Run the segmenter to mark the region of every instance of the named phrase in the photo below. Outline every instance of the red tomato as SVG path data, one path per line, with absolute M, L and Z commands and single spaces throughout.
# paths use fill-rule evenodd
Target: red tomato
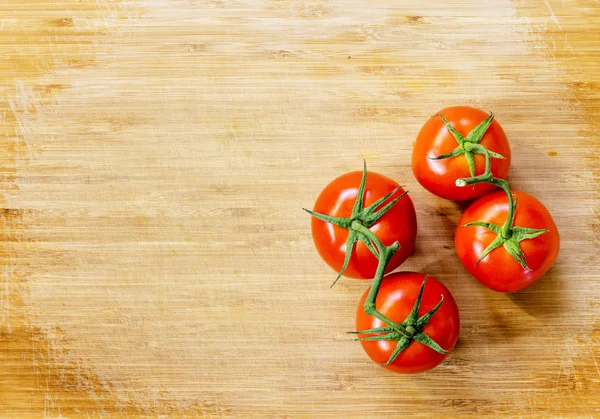
M 440 364 L 449 354 L 457 342 L 460 325 L 459 313 L 455 300 L 447 288 L 441 283 L 432 277 L 428 277 L 418 313 L 419 318 L 431 310 L 438 304 L 443 296 L 444 300 L 440 308 L 423 328 L 422 331 L 441 346 L 448 353 L 442 354 L 419 342 L 414 341 L 389 365 L 383 367 L 397 373 L 416 373 L 429 370 Z M 418 296 L 425 274 L 410 272 L 392 273 L 383 279 L 376 300 L 376 307 L 378 311 L 394 322 L 401 322 L 405 320 L 411 311 Z M 396 341 L 383 340 L 379 341 L 369 341 L 361 340 L 362 347 L 373 361 L 381 365 L 386 363 L 389 359 L 397 345 Z M 369 289 L 363 295 L 359 303 L 356 316 L 356 326 L 358 331 L 387 326 L 384 322 L 365 313 L 363 308 Z M 359 337 L 369 336 L 360 334 Z
M 519 243 L 529 269 L 525 269 L 501 246 L 492 251 L 476 265 L 476 263 L 483 251 L 498 235 L 485 227 L 475 226 L 462 227 L 467 223 L 479 221 L 502 226 L 508 215 L 508 198 L 503 190 L 479 198 L 464 213 L 458 225 L 455 236 L 455 248 L 461 262 L 476 279 L 492 290 L 503 292 L 513 292 L 518 291 L 532 284 L 545 274 L 555 261 L 559 251 L 559 233 L 551 215 L 543 204 L 532 196 L 522 192 L 512 192 L 518 198 L 514 225 L 520 227 L 549 230 L 537 237 L 523 240 Z
M 492 191 L 495 187 L 489 184 L 479 184 L 475 186 L 457 187 L 454 182 L 459 178 L 467 178 L 471 176 L 466 156 L 462 154 L 440 160 L 430 159 L 452 152 L 459 144 L 455 138 L 448 129 L 440 116 L 433 116 L 422 126 L 414 145 L 412 157 L 412 166 L 415 177 L 422 186 L 434 194 L 446 199 L 457 200 L 467 200 L 482 196 Z M 491 171 L 494 177 L 505 179 L 508 173 L 511 160 L 511 150 L 505 133 L 497 121 L 493 120 L 484 135 L 478 143 L 490 151 L 503 155 L 505 159 L 491 158 Z M 443 115 L 454 128 L 465 137 L 479 124 L 487 118 L 489 114 L 479 109 L 463 106 L 454 106 L 442 110 L 437 113 Z M 481 175 L 485 170 L 485 158 L 483 154 L 474 154 L 475 175 Z
M 377 235 L 384 245 L 389 246 L 398 240 L 400 248 L 387 265 L 386 272 L 390 272 L 398 267 L 413 252 L 416 238 L 417 228 L 415 208 L 409 196 L 405 195 L 369 229 Z M 356 171 L 345 174 L 339 177 L 326 186 L 317 199 L 313 211 L 323 214 L 339 217 L 350 217 L 356 200 L 363 172 Z M 312 234 L 315 245 L 323 260 L 337 272 L 342 269 L 348 236 L 348 230 L 343 228 L 312 217 Z M 352 278 L 371 279 L 375 276 L 378 260 L 371 252 L 362 241 L 357 241 L 344 275 Z M 366 187 L 364 201 L 365 208 L 393 190 L 399 186 L 396 182 L 385 176 L 372 172 L 367 172 Z M 405 191 L 401 188 L 390 197 L 384 204 L 401 195 Z

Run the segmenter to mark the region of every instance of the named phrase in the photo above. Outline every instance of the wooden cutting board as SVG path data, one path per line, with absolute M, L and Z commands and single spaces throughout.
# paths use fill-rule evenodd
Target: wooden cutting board
M 130 0 L 4 0 L 0 5 L 0 98 L 2 275 L 0 281 L 0 416 L 4 418 L 49 417 L 332 417 L 447 416 L 600 417 L 600 273 L 598 268 L 600 108 L 600 8 L 597 0 L 573 0 L 417 2 L 340 0 Z M 321 261 L 312 244 L 308 217 L 300 208 L 311 206 L 322 187 L 339 174 L 360 169 L 364 157 L 370 169 L 394 178 L 408 189 L 418 211 L 419 232 L 416 253 L 399 269 L 421 271 L 442 280 L 453 293 L 461 310 L 462 328 L 457 350 L 436 370 L 417 376 L 396 376 L 374 365 L 346 332 L 353 329 L 356 305 L 368 282 L 345 279 L 329 290 L 335 274 Z M 411 144 L 425 119 L 443 107 L 462 103 L 493 111 L 507 132 L 514 152 L 510 180 L 514 188 L 536 195 L 550 209 L 561 232 L 561 253 L 555 266 L 539 283 L 513 296 L 491 292 L 470 278 L 453 253 L 453 232 L 464 206 L 434 197 L 417 184 L 410 169 Z

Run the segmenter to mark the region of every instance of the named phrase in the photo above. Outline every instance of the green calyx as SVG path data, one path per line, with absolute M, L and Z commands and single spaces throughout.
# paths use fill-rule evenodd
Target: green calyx
M 479 264 L 488 254 L 498 247 L 503 246 L 508 253 L 518 262 L 523 269 L 529 270 L 526 259 L 520 247 L 520 242 L 527 239 L 533 239 L 548 231 L 544 229 L 537 229 L 513 226 L 517 203 L 518 200 L 516 198 L 509 203 L 512 210 L 509 210 L 509 216 L 506 223 L 502 226 L 484 222 L 473 222 L 465 224 L 463 227 L 476 226 L 484 227 L 498 235 L 484 250 L 475 264 Z M 504 228 L 507 224 L 511 227 L 505 231 Z
M 382 197 L 367 207 L 364 207 L 364 199 L 366 188 L 366 183 L 367 171 L 366 162 L 364 162 L 363 173 L 356 200 L 350 217 L 336 217 L 319 213 L 305 209 L 304 210 L 319 220 L 330 223 L 349 230 L 346 246 L 346 253 L 342 268 L 332 286 L 338 281 L 348 266 L 354 247 L 358 240 L 362 241 L 377 258 L 381 257 L 376 244 L 379 240 L 369 229 L 401 199 L 408 193 L 406 191 L 399 196 L 386 203 L 388 199 L 401 189 L 401 185 Z
M 390 320 L 386 321 L 387 326 L 383 327 L 354 332 L 349 332 L 354 334 L 369 335 L 356 339 L 363 341 L 378 341 L 385 340 L 398 342 L 396 347 L 385 364 L 381 364 L 384 366 L 391 364 L 414 340 L 429 347 L 438 353 L 443 354 L 448 353 L 422 330 L 443 304 L 444 299 L 443 294 L 437 305 L 422 316 L 418 317 L 419 310 L 422 299 L 427 277 L 425 277 L 421 285 L 419 294 L 411 311 L 405 320 L 397 323 Z
M 510 237 L 504 238 L 501 233 L 502 227 L 494 224 L 482 222 L 474 222 L 463 225 L 463 227 L 474 226 L 479 226 L 487 228 L 497 234 L 497 236 L 482 253 L 476 263 L 476 265 L 487 256 L 490 252 L 502 245 L 506 250 L 521 266 L 524 270 L 529 270 L 525 257 L 520 247 L 520 242 L 527 239 L 533 239 L 548 231 L 544 229 L 536 229 L 520 227 L 513 227 Z
M 504 156 L 486 149 L 486 148 L 479 144 L 494 119 L 493 112 L 476 127 L 465 137 L 454 128 L 443 115 L 439 114 L 433 116 L 440 116 L 446 127 L 458 143 L 458 145 L 452 152 L 436 157 L 429 157 L 433 160 L 441 160 L 462 155 L 466 158 L 470 173 L 473 178 L 476 174 L 475 171 L 474 154 L 480 154 L 485 155 L 485 151 L 494 158 L 504 159 Z
M 502 246 L 520 265 L 524 270 L 529 270 L 525 256 L 520 246 L 520 242 L 527 239 L 533 239 L 549 231 L 544 229 L 537 229 L 514 226 L 514 222 L 517 206 L 517 199 L 513 197 L 512 193 L 506 180 L 493 177 L 491 170 L 491 152 L 478 144 L 474 144 L 475 147 L 479 147 L 478 152 L 485 155 L 486 161 L 486 167 L 484 173 L 480 175 L 467 178 L 461 178 L 456 180 L 456 185 L 460 187 L 482 183 L 488 183 L 500 187 L 507 194 L 509 209 L 506 221 L 502 226 L 484 222 L 474 222 L 463 225 L 462 227 L 477 226 L 484 227 L 498 235 L 484 250 L 475 264 L 479 264 L 482 260 L 494 250 Z

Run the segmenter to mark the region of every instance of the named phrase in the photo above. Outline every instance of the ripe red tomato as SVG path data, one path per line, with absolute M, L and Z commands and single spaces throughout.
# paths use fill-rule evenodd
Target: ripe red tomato
M 496 188 L 492 185 L 483 183 L 475 186 L 459 187 L 455 185 L 455 180 L 482 174 L 485 170 L 485 158 L 483 154 L 464 151 L 455 156 L 439 160 L 431 159 L 450 153 L 458 147 L 459 143 L 446 126 L 443 120 L 439 115 L 443 115 L 449 123 L 453 127 L 465 138 L 481 123 L 490 115 L 479 109 L 463 106 L 456 106 L 441 110 L 437 115 L 428 119 L 419 132 L 413 149 L 412 160 L 412 166 L 415 177 L 422 186 L 434 194 L 446 199 L 457 200 L 469 200 L 486 194 Z M 511 152 L 507 137 L 501 126 L 496 120 L 492 120 L 487 130 L 483 136 L 473 135 L 472 140 L 491 151 L 500 154 L 505 159 L 491 158 L 491 171 L 494 177 L 503 179 L 508 175 L 511 159 Z M 474 157 L 474 174 L 470 173 L 467 157 Z
M 422 316 L 437 306 L 443 296 L 444 300 L 439 309 L 421 330 L 448 353 L 442 354 L 423 344 L 413 340 L 397 357 L 392 363 L 383 367 L 397 373 L 416 373 L 429 370 L 440 364 L 449 354 L 457 342 L 460 326 L 459 312 L 455 301 L 449 290 L 442 283 L 428 276 L 418 313 L 418 317 Z M 416 302 L 425 274 L 411 272 L 392 273 L 383 279 L 376 300 L 376 307 L 382 314 L 394 322 L 402 322 L 407 318 Z M 387 340 L 372 341 L 360 340 L 363 348 L 370 358 L 375 362 L 383 366 L 388 360 L 399 342 Z M 384 322 L 372 316 L 366 314 L 363 307 L 369 291 L 368 289 L 363 295 L 359 303 L 356 316 L 356 326 L 358 331 L 367 330 L 387 326 Z M 359 334 L 359 337 L 366 337 L 366 334 Z
M 398 240 L 400 248 L 387 265 L 386 272 L 390 272 L 398 267 L 413 252 L 417 233 L 417 220 L 414 206 L 409 196 L 405 195 L 380 218 L 370 229 L 387 247 Z M 363 172 L 357 171 L 345 174 L 339 177 L 326 186 L 318 197 L 314 206 L 314 212 L 337 217 L 351 218 Z M 312 236 L 316 247 L 323 260 L 337 272 L 341 271 L 346 253 L 346 245 L 349 233 L 347 229 L 312 217 Z M 375 276 L 378 260 L 362 241 L 357 241 L 344 275 L 352 278 L 371 279 Z M 399 186 L 394 180 L 374 172 L 367 172 L 364 207 L 367 207 Z M 391 201 L 405 192 L 401 187 L 397 192 L 392 195 L 382 205 Z
M 508 215 L 508 197 L 504 191 L 498 191 L 478 199 L 465 211 L 458 225 L 455 236 L 455 248 L 461 262 L 476 279 L 492 290 L 503 292 L 513 292 L 518 291 L 532 284 L 545 274 L 555 261 L 558 255 L 560 238 L 557 228 L 549 212 L 543 204 L 532 196 L 522 192 L 512 192 L 517 199 L 516 212 L 514 226 L 519 227 L 549 230 L 534 238 L 521 240 L 519 244 L 529 269 L 524 268 L 501 246 L 492 251 L 476 265 L 482 253 L 498 235 L 484 226 L 463 226 L 468 223 L 480 221 L 502 226 Z

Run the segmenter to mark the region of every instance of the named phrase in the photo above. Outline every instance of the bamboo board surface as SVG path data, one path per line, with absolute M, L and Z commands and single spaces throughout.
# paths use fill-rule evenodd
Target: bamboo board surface
M 2 276 L 0 280 L 0 418 L 49 417 L 344 417 L 425 416 L 600 417 L 600 273 L 598 269 L 600 108 L 600 6 L 596 0 L 491 1 L 419 2 L 332 0 L 206 0 L 4 0 L 0 5 L 0 99 Z M 353 329 L 356 304 L 368 283 L 347 279 L 328 289 L 335 274 L 321 261 L 311 242 L 309 218 L 300 209 L 311 205 L 323 186 L 338 175 L 360 169 L 363 157 L 374 170 L 405 184 L 417 208 L 419 227 L 416 252 L 400 269 L 421 271 L 442 280 L 454 294 L 461 311 L 462 328 L 459 343 L 447 361 L 428 374 L 400 377 L 375 366 L 345 332 Z M 535 195 L 550 209 L 561 233 L 561 252 L 554 268 L 536 285 L 514 295 L 495 294 L 479 285 L 461 266 L 452 247 L 454 228 L 465 206 L 434 197 L 417 184 L 410 169 L 411 144 L 426 117 L 454 103 L 492 109 L 509 136 L 514 156 L 510 176 L 512 187 Z

